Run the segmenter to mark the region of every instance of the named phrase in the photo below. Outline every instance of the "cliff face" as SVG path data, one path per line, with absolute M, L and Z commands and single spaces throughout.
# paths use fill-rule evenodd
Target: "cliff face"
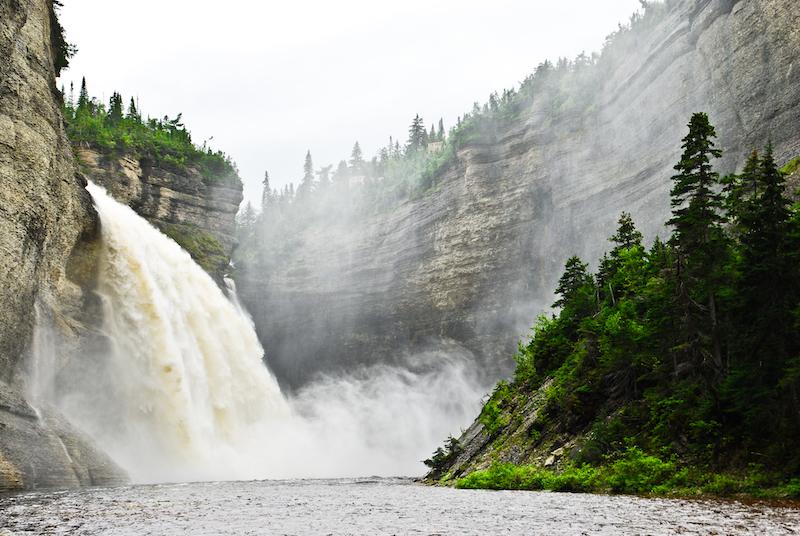
M 49 318 L 65 348 L 76 343 L 89 330 L 86 315 L 92 308 L 93 250 L 98 224 L 89 196 L 73 168 L 72 152 L 63 130 L 51 48 L 52 3 L 46 0 L 1 0 L 0 5 L 0 175 L 0 431 L 0 490 L 22 488 L 116 482 L 123 478 L 107 458 L 95 451 L 87 441 L 46 408 L 36 412 L 23 397 L 32 348 L 37 303 L 40 316 Z
M 172 170 L 154 164 L 151 160 L 130 155 L 124 156 L 107 155 L 86 147 L 76 146 L 76 151 L 82 171 L 88 179 L 106 188 L 115 199 L 128 205 L 162 231 L 184 247 L 203 268 L 220 282 L 224 274 L 228 271 L 230 255 L 235 243 L 235 216 L 242 199 L 242 185 L 237 177 L 220 177 L 211 182 L 205 180 L 199 171 L 192 168 Z
M 299 386 L 316 371 L 391 360 L 405 352 L 445 339 L 457 341 L 482 367 L 489 380 L 510 372 L 515 342 L 551 300 L 550 293 L 568 255 L 577 254 L 592 262 L 603 252 L 620 211 L 628 210 L 649 238 L 661 232 L 669 211 L 670 178 L 689 116 L 696 111 L 707 111 L 716 127 L 725 156 L 719 169 L 732 172 L 750 151 L 772 139 L 780 162 L 800 154 L 800 63 L 800 14 L 792 0 L 679 0 L 658 20 L 625 36 L 625 54 L 606 54 L 601 63 L 604 71 L 580 108 L 555 116 L 551 97 L 540 95 L 520 119 L 489 140 L 460 149 L 455 162 L 436 178 L 436 190 L 388 212 L 349 223 L 334 223 L 298 231 L 294 245 L 263 268 L 256 264 L 239 267 L 238 280 L 241 297 L 251 312 L 272 366 L 284 381 Z

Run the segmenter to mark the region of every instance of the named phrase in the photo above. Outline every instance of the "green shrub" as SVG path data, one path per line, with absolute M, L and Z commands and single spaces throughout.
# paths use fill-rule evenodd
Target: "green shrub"
M 495 463 L 491 465 L 488 470 L 476 471 L 456 481 L 456 487 L 460 489 L 486 489 L 501 490 L 505 489 L 516 490 L 540 490 L 545 489 L 545 484 L 552 475 L 547 471 L 530 466 L 519 466 L 509 463 Z
M 629 447 L 623 456 L 609 465 L 604 476 L 604 483 L 611 491 L 625 493 L 644 493 L 651 492 L 654 488 L 667 482 L 675 474 L 675 464 L 671 462 L 666 462 L 655 456 L 647 455 L 639 447 Z

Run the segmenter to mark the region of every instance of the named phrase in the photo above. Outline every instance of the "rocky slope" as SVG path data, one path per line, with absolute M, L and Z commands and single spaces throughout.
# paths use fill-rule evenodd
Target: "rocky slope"
M 154 164 L 152 159 L 126 155 L 105 154 L 84 146 L 75 146 L 82 173 L 90 180 L 104 187 L 119 201 L 125 203 L 189 251 L 197 262 L 219 282 L 228 270 L 230 255 L 235 243 L 235 216 L 242 199 L 242 186 L 238 177 L 220 177 L 213 181 L 204 180 L 200 172 L 192 168 L 179 169 L 167 169 Z
M 668 208 L 669 179 L 686 123 L 692 112 L 707 111 L 720 134 L 724 170 L 733 171 L 751 149 L 763 146 L 772 137 L 781 163 L 800 153 L 800 64 L 800 14 L 792 0 L 676 0 L 658 17 L 621 36 L 593 69 L 602 69 L 593 84 L 555 95 L 539 94 L 529 110 L 491 138 L 472 142 L 459 151 L 455 162 L 436 177 L 436 190 L 388 212 L 350 222 L 328 222 L 297 232 L 292 247 L 265 262 L 239 267 L 238 284 L 244 302 L 252 313 L 272 366 L 285 382 L 299 386 L 317 371 L 392 360 L 442 340 L 456 341 L 492 381 L 510 371 L 515 342 L 551 300 L 550 292 L 566 258 L 574 253 L 592 261 L 602 254 L 620 211 L 628 210 L 650 238 L 662 231 Z M 555 101 L 578 101 L 581 105 L 555 113 Z
M 63 129 L 51 47 L 52 3 L 48 0 L 1 0 L 0 9 L 0 179 L 0 361 L 0 490 L 53 486 L 85 485 L 118 482 L 124 477 L 111 462 L 51 411 L 41 407 L 38 414 L 24 398 L 26 370 L 30 365 L 36 313 L 51 320 L 65 352 L 91 330 L 86 316 L 93 306 L 90 290 L 94 276 L 92 254 L 97 232 L 97 220 L 88 194 L 74 170 L 72 152 Z

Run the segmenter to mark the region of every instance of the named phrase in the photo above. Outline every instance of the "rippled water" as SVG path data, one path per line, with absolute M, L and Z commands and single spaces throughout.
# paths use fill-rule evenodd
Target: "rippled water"
M 211 483 L 123 487 L 0 496 L 0 535 L 35 534 L 106 535 L 267 535 L 351 535 L 468 535 L 697 534 L 756 534 L 771 535 L 800 533 L 800 509 L 732 502 L 642 499 L 622 496 L 583 495 L 540 492 L 508 492 L 474 491 L 427 487 L 402 479 L 327 480 Z

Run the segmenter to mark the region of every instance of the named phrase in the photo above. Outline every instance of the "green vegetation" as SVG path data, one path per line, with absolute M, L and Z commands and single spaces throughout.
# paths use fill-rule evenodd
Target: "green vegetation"
M 440 447 L 436 450 L 431 458 L 423 461 L 424 464 L 430 468 L 433 472 L 437 474 L 455 461 L 462 451 L 461 447 L 457 439 L 450 436 L 445 442 L 444 448 Z
M 784 166 L 781 168 L 781 172 L 785 175 L 792 175 L 800 169 L 800 155 L 790 161 Z
M 223 246 L 213 235 L 194 226 L 186 225 L 159 223 L 158 227 L 162 232 L 173 240 L 191 255 L 194 260 L 207 272 L 211 274 L 221 274 L 228 268 L 229 259 Z
M 520 418 L 529 395 L 541 391 L 543 402 L 537 409 L 536 426 L 521 448 L 534 449 L 564 442 L 564 438 L 579 438 L 555 471 L 499 463 L 458 480 L 458 487 L 474 487 L 639 493 L 696 492 L 721 494 L 738 493 L 798 496 L 800 486 L 800 278 L 800 205 L 791 206 L 785 191 L 785 177 L 774 161 L 771 144 L 760 154 L 754 151 L 741 174 L 720 178 L 712 164 L 722 153 L 713 145 L 716 134 L 705 113 L 693 115 L 673 180 L 669 241 L 656 240 L 647 250 L 629 214 L 623 213 L 609 253 L 602 257 L 594 274 L 577 256 L 569 259 L 556 291 L 558 314 L 538 319 L 532 340 L 520 349 L 513 383 L 500 383 L 479 417 L 497 452 Z
M 56 77 L 60 75 L 61 71 L 69 66 L 69 61 L 77 52 L 77 48 L 66 40 L 64 29 L 59 20 L 58 15 L 58 9 L 62 8 L 62 3 L 58 0 L 53 0 L 50 4 L 50 21 L 51 41 L 54 57 L 54 65 Z
M 205 182 L 234 182 L 240 180 L 235 166 L 228 156 L 219 151 L 213 151 L 205 145 L 198 147 L 193 143 L 190 134 L 181 121 L 181 114 L 174 118 L 152 119 L 143 119 L 133 98 L 131 98 L 126 113 L 123 108 L 123 97 L 118 93 L 113 93 L 107 106 L 90 97 L 83 79 L 76 104 L 72 87 L 65 103 L 63 112 L 67 125 L 67 135 L 74 144 L 86 144 L 106 154 L 124 154 L 133 155 L 160 167 L 178 172 L 193 168 L 201 173 Z
M 568 465 L 559 472 L 528 465 L 519 466 L 507 463 L 493 463 L 489 469 L 474 472 L 455 481 L 455 487 L 462 489 L 479 489 L 546 490 L 564 492 L 587 492 L 685 496 L 700 495 L 728 496 L 745 495 L 762 498 L 800 498 L 800 479 L 795 478 L 779 485 L 774 484 L 782 479 L 782 475 L 766 473 L 761 467 L 753 466 L 741 472 L 720 474 L 686 467 L 679 469 L 676 461 L 665 461 L 656 456 L 646 454 L 638 447 L 630 447 L 617 458 L 599 466 L 584 464 L 580 466 Z

